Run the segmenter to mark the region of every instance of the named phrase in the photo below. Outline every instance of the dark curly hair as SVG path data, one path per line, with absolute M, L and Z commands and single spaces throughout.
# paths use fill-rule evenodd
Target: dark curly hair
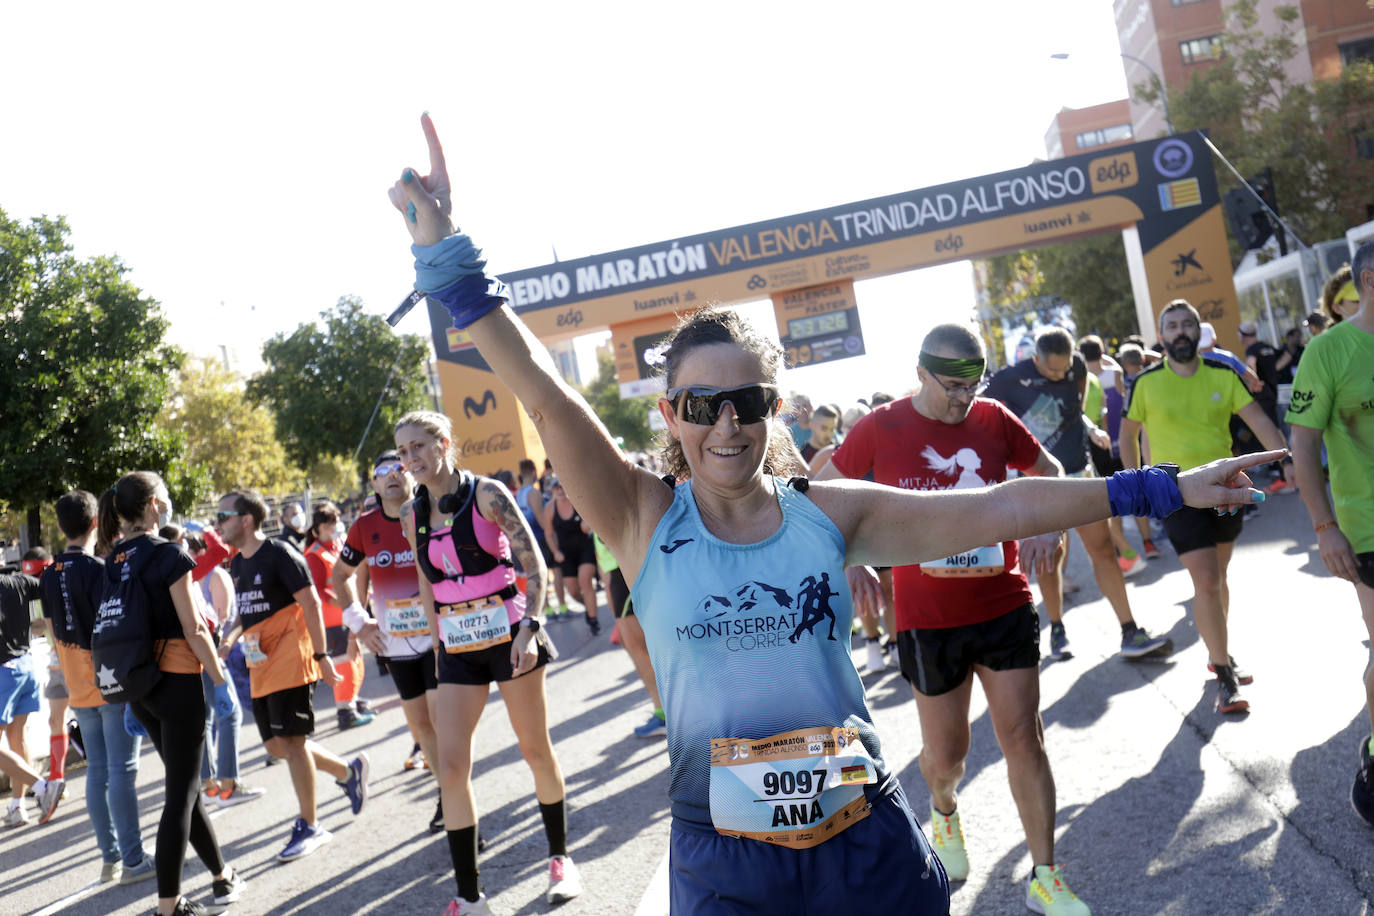
M 709 304 L 684 316 L 667 344 L 664 364 L 666 388 L 676 387 L 679 371 L 687 356 L 696 348 L 717 344 L 731 344 L 756 357 L 762 369 L 761 383 L 776 385 L 779 372 L 783 365 L 783 351 L 777 343 L 761 333 L 735 311 Z M 778 419 L 767 420 L 768 429 L 763 470 L 765 474 L 784 476 L 805 475 L 807 470 L 785 426 Z M 690 478 L 691 472 L 679 440 L 664 432 L 661 441 L 660 456 L 664 472 L 680 480 Z

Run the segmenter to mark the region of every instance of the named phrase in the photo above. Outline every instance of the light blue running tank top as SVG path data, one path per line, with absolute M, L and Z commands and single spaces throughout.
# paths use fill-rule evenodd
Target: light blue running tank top
M 861 683 L 848 651 L 853 608 L 844 573 L 845 544 L 839 531 L 827 516 L 783 478 L 772 478 L 784 519 L 778 531 L 762 542 L 731 544 L 710 534 L 701 520 L 690 482 L 675 487 L 674 501 L 658 525 L 632 592 L 635 613 L 642 625 L 666 713 L 673 816 L 709 825 L 710 740 L 716 737 L 756 739 L 791 730 L 819 726 L 856 727 L 878 767 L 878 786 L 888 777 Z

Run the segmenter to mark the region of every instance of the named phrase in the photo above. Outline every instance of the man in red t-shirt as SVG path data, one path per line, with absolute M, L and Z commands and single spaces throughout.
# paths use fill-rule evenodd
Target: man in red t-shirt
M 915 694 L 923 742 L 919 763 L 931 794 L 934 843 L 951 880 L 965 880 L 969 868 L 957 811 L 957 791 L 970 741 L 969 711 L 973 672 L 982 683 L 1034 865 L 1054 866 L 1055 785 L 1044 745 L 1039 710 L 1039 619 L 1022 565 L 1046 568 L 1060 537 L 1055 533 L 1023 541 L 989 545 L 935 561 L 893 568 L 900 665 Z M 935 327 L 923 341 L 918 370 L 921 386 L 915 395 L 880 406 L 852 428 L 818 478 L 872 476 L 877 483 L 906 489 L 940 490 L 990 486 L 1005 481 L 1008 466 L 1036 476 L 1060 476 L 1062 468 L 1013 413 L 996 400 L 974 397 L 986 366 L 981 341 L 963 325 L 948 324 Z M 857 601 L 870 600 L 876 589 L 867 570 L 850 571 Z

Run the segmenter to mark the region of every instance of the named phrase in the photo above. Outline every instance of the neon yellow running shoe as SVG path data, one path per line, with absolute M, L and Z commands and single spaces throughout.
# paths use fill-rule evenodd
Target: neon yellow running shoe
M 958 811 L 946 816 L 932 806 L 931 810 L 932 840 L 937 854 L 945 869 L 948 879 L 952 881 L 965 881 L 969 873 L 969 865 Z
M 1064 878 L 1061 866 L 1050 866 L 1040 865 L 1034 867 L 1028 886 L 1026 904 L 1031 911 L 1049 916 L 1091 916 L 1089 907 L 1078 898 L 1069 888 Z

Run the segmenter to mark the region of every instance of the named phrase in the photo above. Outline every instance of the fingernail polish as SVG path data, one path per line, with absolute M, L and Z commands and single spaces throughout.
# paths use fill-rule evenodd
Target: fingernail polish
M 417 211 L 414 202 L 409 202 L 407 211 L 410 222 L 417 223 Z
M 403 173 L 402 179 L 404 184 L 409 184 L 413 182 L 414 178 L 413 170 L 407 168 Z
M 1256 503 L 1266 502 L 1266 494 L 1261 491 L 1255 491 L 1252 495 L 1252 501 Z

